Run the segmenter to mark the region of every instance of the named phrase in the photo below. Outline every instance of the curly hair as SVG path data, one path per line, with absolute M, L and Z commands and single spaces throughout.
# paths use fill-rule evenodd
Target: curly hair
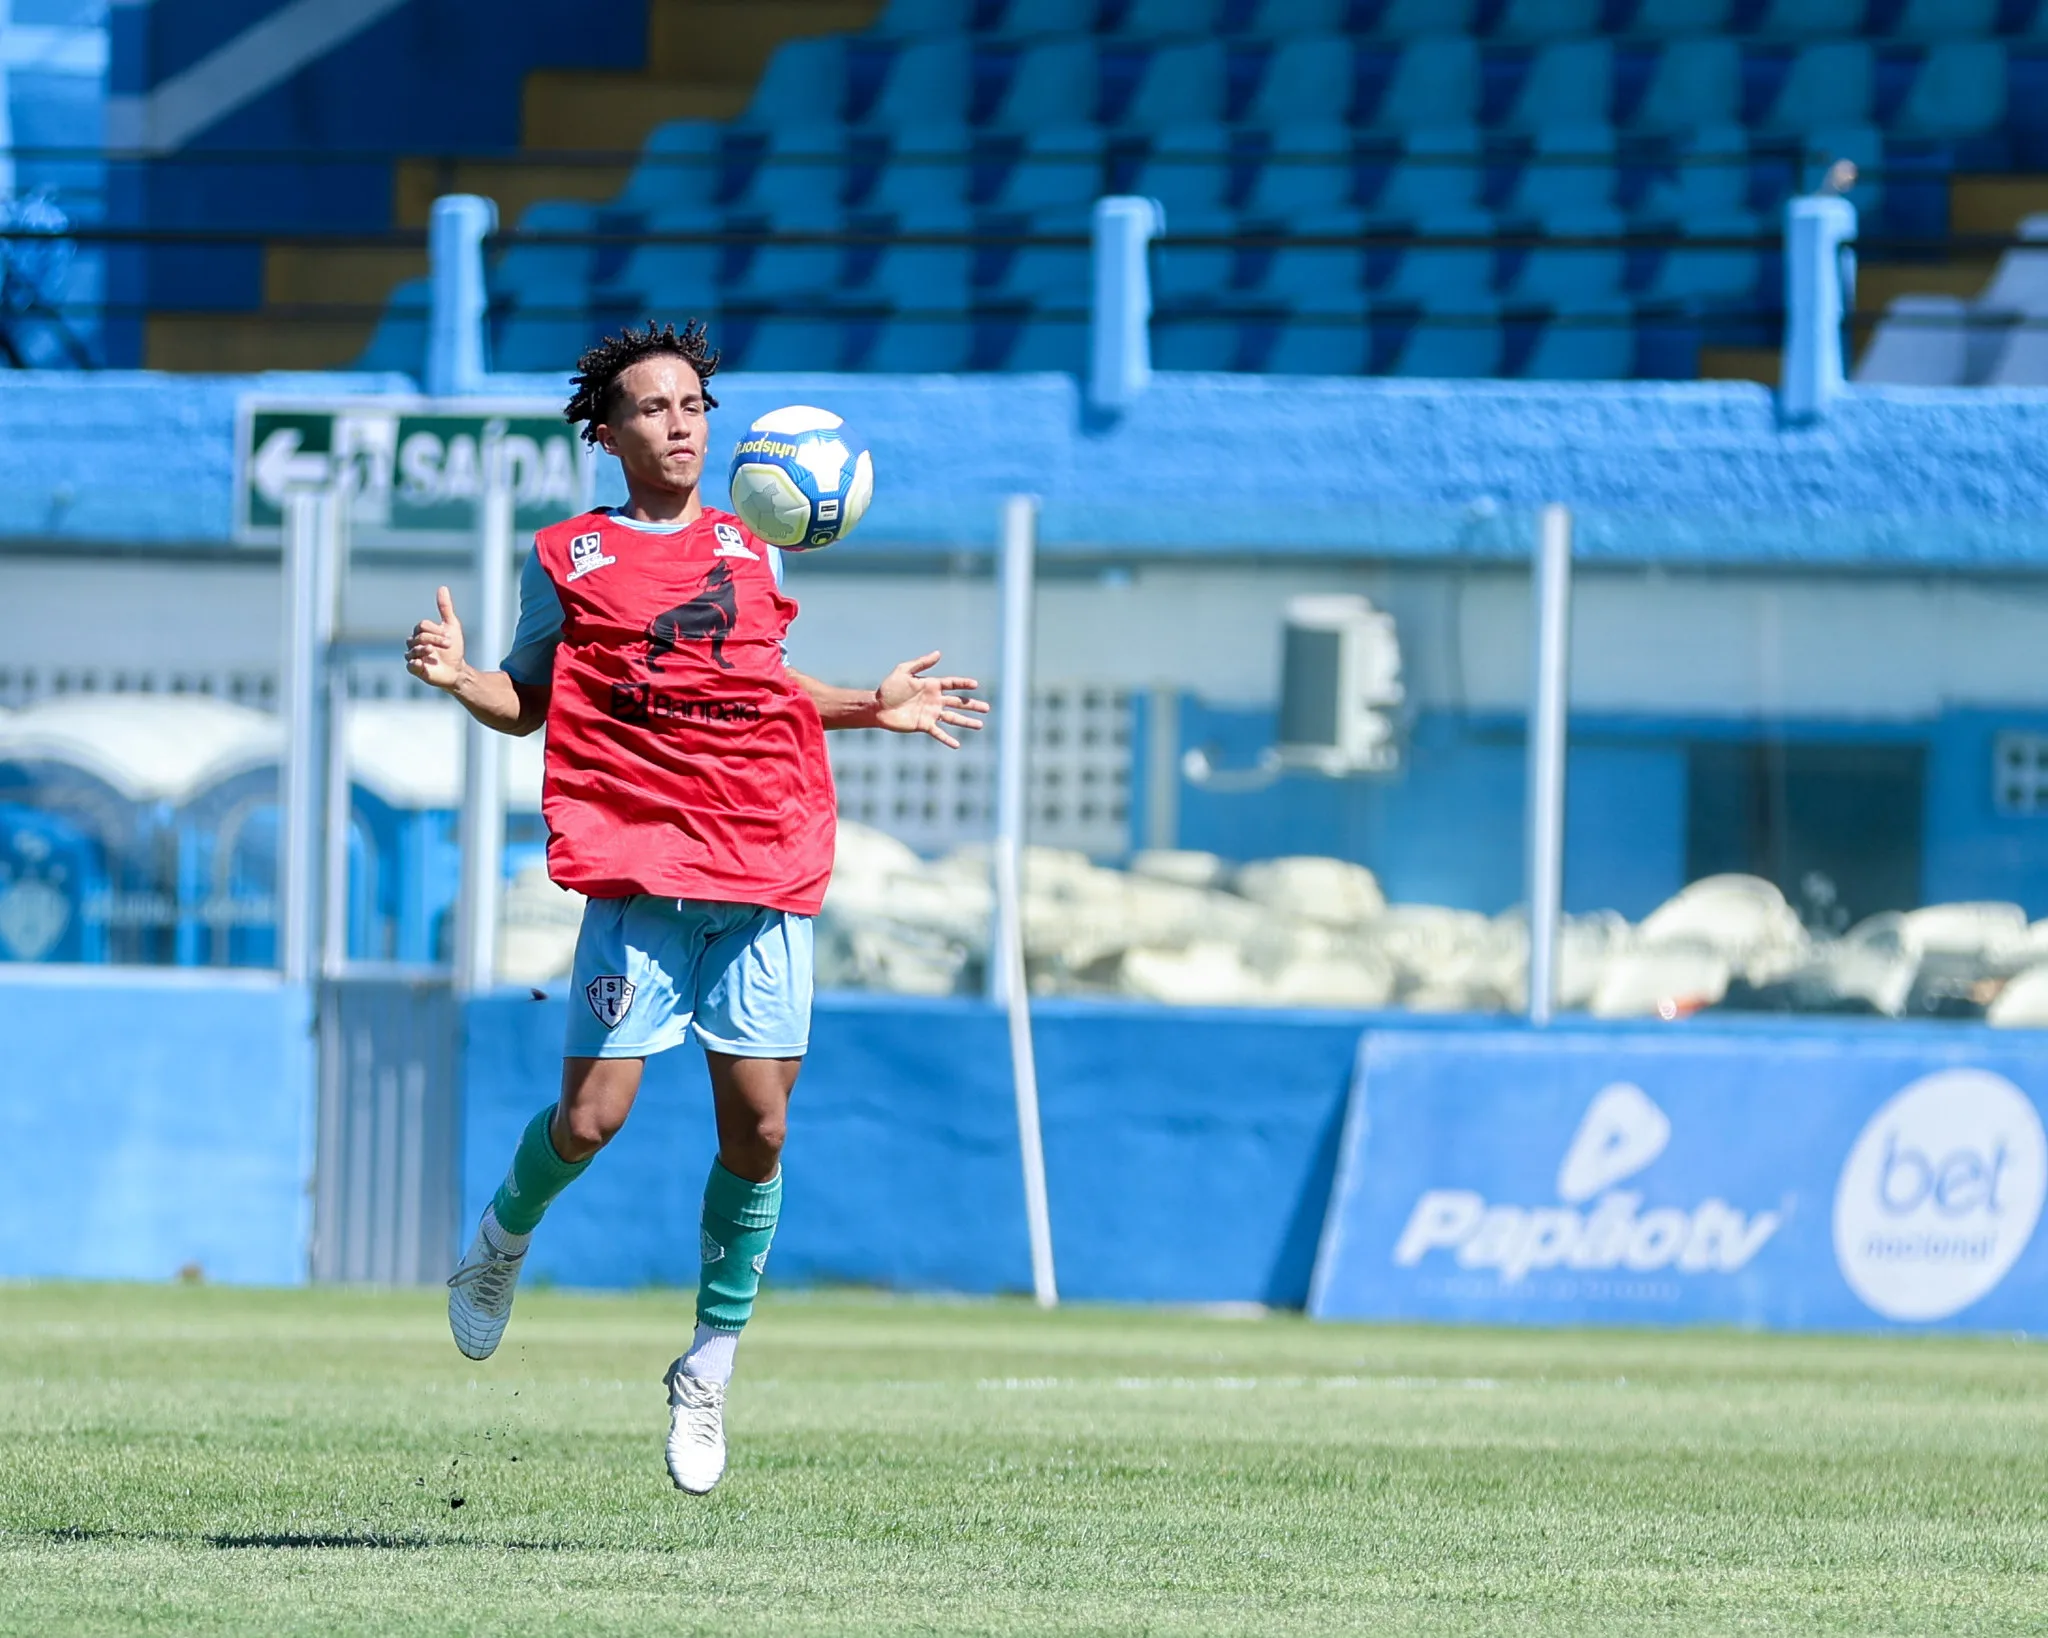
M 618 336 L 608 336 L 582 353 L 571 381 L 572 394 L 563 412 L 566 421 L 583 424 L 583 439 L 594 445 L 597 426 L 608 419 L 618 378 L 631 366 L 652 356 L 671 355 L 690 363 L 702 383 L 707 384 L 718 367 L 720 353 L 709 346 L 705 325 L 695 320 L 686 321 L 680 333 L 670 324 L 657 329 L 650 320 L 644 331 L 627 326 Z M 706 389 L 703 399 L 707 408 L 717 408 L 717 402 Z

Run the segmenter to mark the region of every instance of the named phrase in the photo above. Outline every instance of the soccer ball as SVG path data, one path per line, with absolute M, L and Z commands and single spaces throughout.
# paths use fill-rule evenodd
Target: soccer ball
M 785 550 L 810 550 L 830 545 L 857 525 L 872 499 L 873 471 L 870 453 L 846 428 L 840 416 L 810 406 L 793 406 L 771 412 L 755 421 L 735 450 L 730 476 L 732 510 L 761 540 Z

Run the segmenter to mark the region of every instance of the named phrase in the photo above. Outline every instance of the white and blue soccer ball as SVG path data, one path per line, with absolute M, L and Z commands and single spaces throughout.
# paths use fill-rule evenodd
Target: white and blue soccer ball
M 873 490 L 873 466 L 868 448 L 849 432 L 840 416 L 809 406 L 790 406 L 756 419 L 735 450 L 730 475 L 731 509 L 758 538 L 783 550 L 811 550 L 831 545 L 856 526 L 869 506 Z

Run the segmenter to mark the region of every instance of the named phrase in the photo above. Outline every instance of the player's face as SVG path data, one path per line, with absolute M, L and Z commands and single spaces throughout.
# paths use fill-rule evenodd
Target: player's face
M 708 434 L 707 410 L 702 383 L 690 363 L 678 357 L 660 356 L 633 364 L 620 376 L 614 390 L 611 419 L 597 430 L 601 445 L 619 458 L 631 485 L 639 488 L 682 493 L 694 490 L 701 476 Z

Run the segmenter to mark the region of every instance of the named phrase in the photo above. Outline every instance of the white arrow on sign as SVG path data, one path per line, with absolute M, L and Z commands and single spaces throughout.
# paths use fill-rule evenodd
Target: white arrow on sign
M 252 469 L 255 485 L 262 498 L 271 506 L 282 508 L 289 489 L 324 483 L 329 470 L 329 456 L 317 452 L 299 453 L 303 435 L 297 428 L 276 429 L 265 439 L 254 455 Z

